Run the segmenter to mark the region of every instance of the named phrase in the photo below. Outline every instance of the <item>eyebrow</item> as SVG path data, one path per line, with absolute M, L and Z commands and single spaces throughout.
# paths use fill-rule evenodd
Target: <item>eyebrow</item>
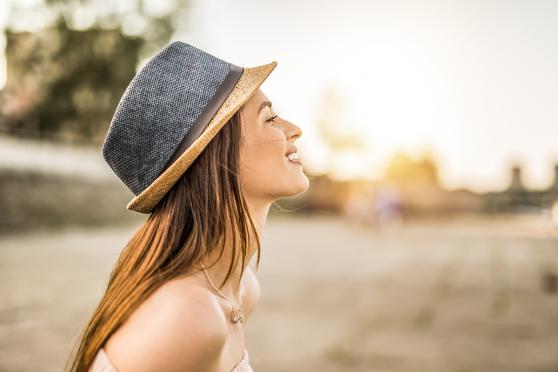
M 258 110 L 258 116 L 259 114 L 262 110 L 263 108 L 267 106 L 271 108 L 272 106 L 272 102 L 268 101 L 263 101 Z

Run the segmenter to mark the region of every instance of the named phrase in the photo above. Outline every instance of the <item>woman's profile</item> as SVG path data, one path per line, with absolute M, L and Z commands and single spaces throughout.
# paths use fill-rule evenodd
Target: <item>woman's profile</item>
M 276 62 L 254 67 L 240 67 L 213 56 L 187 43 L 173 42 L 158 52 L 140 69 L 123 94 L 110 125 L 102 149 L 104 159 L 118 177 L 135 195 L 126 208 L 149 215 L 127 242 L 112 270 L 106 290 L 83 331 L 67 366 L 70 371 L 110 371 L 131 372 L 164 371 L 199 372 L 252 371 L 244 341 L 244 327 L 261 295 L 258 279 L 248 264 L 257 252 L 257 267 L 260 261 L 261 238 L 271 204 L 279 198 L 295 195 L 306 190 L 310 182 L 303 171 L 294 142 L 302 133 L 299 127 L 275 114 L 271 103 L 260 87 L 275 67 Z

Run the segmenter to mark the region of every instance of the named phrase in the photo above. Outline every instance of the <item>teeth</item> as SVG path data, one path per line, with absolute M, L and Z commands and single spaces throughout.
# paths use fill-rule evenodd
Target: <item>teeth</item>
M 298 161 L 299 159 L 298 153 L 296 152 L 294 153 L 292 153 L 287 156 L 288 159 L 294 161 Z

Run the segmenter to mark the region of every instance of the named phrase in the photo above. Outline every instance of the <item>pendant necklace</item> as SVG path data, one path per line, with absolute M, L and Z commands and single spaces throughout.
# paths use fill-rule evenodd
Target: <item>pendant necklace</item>
M 219 295 L 225 299 L 231 306 L 232 310 L 231 319 L 232 323 L 236 323 L 240 321 L 242 324 L 244 321 L 244 316 L 242 310 L 242 303 L 240 300 L 240 306 L 236 309 L 231 301 L 218 290 L 211 280 L 207 272 L 205 267 L 202 262 L 202 264 L 201 265 L 208 280 L 211 285 Z

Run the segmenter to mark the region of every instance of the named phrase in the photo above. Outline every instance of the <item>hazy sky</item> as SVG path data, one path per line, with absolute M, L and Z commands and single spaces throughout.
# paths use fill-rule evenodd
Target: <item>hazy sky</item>
M 240 65 L 252 66 L 276 60 L 279 65 L 261 88 L 273 102 L 277 112 L 300 126 L 305 133 L 299 142 L 303 159 L 315 169 L 335 166 L 339 175 L 360 175 L 381 176 L 386 160 L 398 149 L 418 155 L 423 148 L 431 149 L 439 163 L 442 182 L 449 187 L 465 186 L 475 190 L 497 189 L 507 186 L 510 162 L 516 161 L 524 167 L 525 184 L 531 187 L 546 187 L 551 180 L 553 163 L 558 161 L 558 1 L 499 1 L 493 0 L 469 1 L 331 1 L 195 0 L 189 18 L 184 21 L 186 29 L 175 36 L 219 57 Z M 346 104 L 346 116 L 338 125 L 358 133 L 369 143 L 368 152 L 359 155 L 343 154 L 329 157 L 314 128 L 320 113 L 321 93 L 326 86 L 334 86 Z

